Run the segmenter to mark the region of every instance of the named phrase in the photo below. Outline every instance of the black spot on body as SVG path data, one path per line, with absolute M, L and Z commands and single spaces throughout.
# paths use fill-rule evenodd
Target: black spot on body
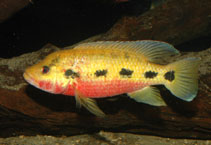
M 122 68 L 120 72 L 119 73 L 120 75 L 124 77 L 125 76 L 129 77 L 129 79 L 132 75 L 133 71 L 129 69 Z
M 69 69 L 65 71 L 65 76 L 70 77 L 74 79 L 75 78 L 80 77 L 79 73 L 72 71 L 74 70 Z
M 146 71 L 148 72 L 145 72 L 144 76 L 146 77 L 144 78 L 150 78 L 151 79 L 157 76 L 159 74 L 156 72 L 150 71 Z
M 174 72 L 175 73 L 174 71 L 170 71 L 166 73 L 165 73 L 164 77 L 166 80 L 173 81 L 175 78 Z
M 95 72 L 95 76 L 98 77 L 102 76 L 106 76 L 106 75 L 108 71 L 106 70 L 98 70 Z

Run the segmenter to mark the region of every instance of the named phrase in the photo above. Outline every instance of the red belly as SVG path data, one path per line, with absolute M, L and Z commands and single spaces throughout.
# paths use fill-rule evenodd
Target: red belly
M 77 85 L 77 91 L 79 92 L 86 97 L 93 98 L 105 97 L 118 95 L 121 94 L 135 91 L 140 89 L 146 86 L 147 85 L 139 82 L 134 82 L 126 80 L 112 80 L 110 81 L 90 81 L 92 82 L 79 81 Z

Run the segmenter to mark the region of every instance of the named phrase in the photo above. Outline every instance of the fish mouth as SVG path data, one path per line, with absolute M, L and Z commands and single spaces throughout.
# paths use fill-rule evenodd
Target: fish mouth
M 68 84 L 63 87 L 59 86 L 61 85 L 56 82 L 55 84 L 53 83 L 49 83 L 49 81 L 44 81 L 46 80 L 40 81 L 36 81 L 36 80 L 33 76 L 32 74 L 28 73 L 26 72 L 28 71 L 24 72 L 23 76 L 26 81 L 31 85 L 46 92 L 47 92 L 55 94 L 62 94 L 66 89 Z M 49 84 L 49 88 L 48 89 L 47 84 Z M 55 89 L 58 88 L 58 90 Z
M 23 76 L 26 81 L 27 82 L 31 85 L 46 92 L 52 93 L 55 94 L 63 94 L 68 88 L 69 81 L 63 86 L 57 82 L 53 83 L 51 83 L 53 82 L 49 83 L 49 80 L 37 81 L 33 76 L 33 74 L 29 73 L 26 72 L 28 71 L 24 72 Z M 48 83 L 50 87 L 48 89 L 47 85 Z M 41 85 L 42 84 L 44 85 Z
M 46 92 L 54 93 L 53 92 L 53 90 L 51 89 L 46 89 L 45 86 L 45 82 L 44 84 L 43 82 L 44 86 L 40 86 L 38 81 L 35 80 L 33 76 L 29 73 L 25 72 L 23 75 L 24 79 L 31 85 Z
M 23 76 L 26 81 L 30 84 L 34 86 L 37 86 L 37 83 L 36 82 L 30 74 L 26 72 L 24 72 Z

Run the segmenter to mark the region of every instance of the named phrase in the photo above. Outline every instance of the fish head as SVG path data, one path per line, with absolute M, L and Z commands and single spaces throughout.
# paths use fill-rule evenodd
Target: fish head
M 30 84 L 44 91 L 56 94 L 60 94 L 64 92 L 67 86 L 70 82 L 70 80 L 64 77 L 64 74 L 65 66 L 63 62 L 63 60 L 61 60 L 59 54 L 55 53 L 53 53 L 47 56 L 47 57 L 36 64 L 31 66 L 26 69 L 23 75 L 24 79 Z

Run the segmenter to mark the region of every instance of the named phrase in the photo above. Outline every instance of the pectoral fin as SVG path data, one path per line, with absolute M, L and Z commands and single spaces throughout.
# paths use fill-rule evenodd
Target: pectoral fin
M 77 92 L 75 96 L 76 102 L 77 107 L 79 107 L 83 106 L 84 107 L 88 110 L 95 115 L 99 117 L 104 117 L 105 115 L 102 110 L 98 107 L 96 102 L 95 100 L 90 98 L 86 98 L 78 93 Z
M 127 94 L 133 99 L 138 102 L 140 102 L 155 106 L 166 106 L 166 104 L 162 98 L 161 97 L 158 89 L 154 87 L 149 87 L 151 86 L 147 87 L 146 87 L 140 90 L 130 93 Z

